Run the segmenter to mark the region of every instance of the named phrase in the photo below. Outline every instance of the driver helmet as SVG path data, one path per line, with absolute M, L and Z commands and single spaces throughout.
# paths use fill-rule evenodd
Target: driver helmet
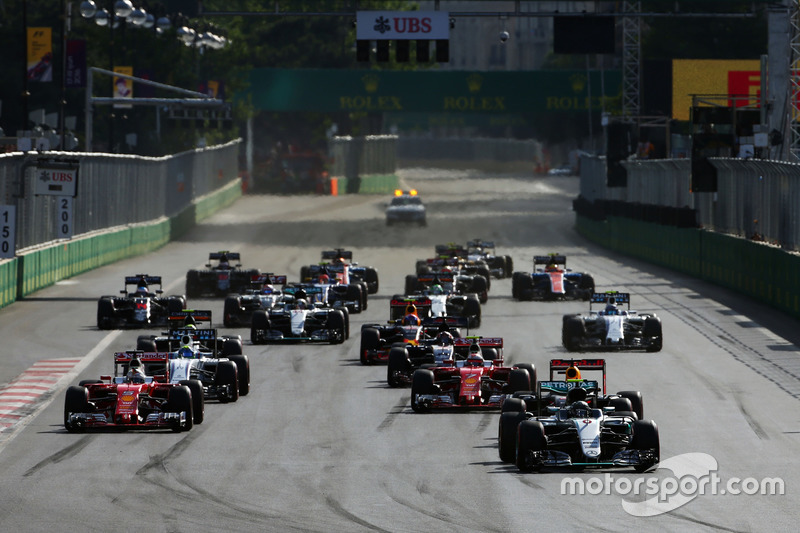
M 308 305 L 307 301 L 303 298 L 298 298 L 295 303 L 297 309 L 307 309 Z
M 141 285 L 137 287 L 136 292 L 136 296 L 147 296 L 148 294 L 148 287 L 145 285 Z
M 403 321 L 403 325 L 412 325 L 416 326 L 420 325 L 420 320 L 419 318 L 416 314 L 410 313 L 404 317 Z
M 271 284 L 267 284 L 262 287 L 261 293 L 264 294 L 271 294 L 274 292 L 274 288 Z
M 407 305 L 405 310 L 406 314 L 412 314 L 416 315 L 417 313 L 417 307 L 412 303 Z
M 616 315 L 618 314 L 618 310 L 616 305 L 614 304 L 609 304 L 605 307 L 604 314 L 607 315 Z
M 473 367 L 484 367 L 484 359 L 479 345 L 474 344 L 469 347 L 469 354 L 466 362 L 466 366 Z
M 197 329 L 194 323 L 189 323 L 185 325 L 185 329 L 197 330 L 195 329 Z
M 192 349 L 188 346 L 183 346 L 178 350 L 178 354 L 179 358 L 183 358 L 190 359 L 195 357 L 195 355 Z
M 441 331 L 437 336 L 437 342 L 441 345 L 454 345 L 454 339 L 452 334 L 446 331 Z
M 558 270 L 558 266 L 556 264 L 552 263 L 548 264 L 547 264 L 545 268 L 546 271 L 554 271 Z
M 328 284 L 330 281 L 330 277 L 326 274 L 324 273 L 319 276 L 319 283 L 322 284 Z
M 140 384 L 145 382 L 145 378 L 144 374 L 141 369 L 141 361 L 137 358 L 133 358 L 129 364 L 129 369 L 127 375 L 127 379 L 129 383 L 133 383 Z
M 581 381 L 581 374 L 578 368 L 574 366 L 569 366 L 565 372 L 566 381 Z
M 446 266 L 441 269 L 441 272 L 446 273 L 452 273 L 452 268 L 448 266 Z
M 444 293 L 444 289 L 439 283 L 432 285 L 430 290 L 431 294 L 438 295 L 440 295 Z
M 583 401 L 577 401 L 570 405 L 569 411 L 571 416 L 577 418 L 584 417 L 588 417 L 590 414 L 590 408 L 587 402 Z

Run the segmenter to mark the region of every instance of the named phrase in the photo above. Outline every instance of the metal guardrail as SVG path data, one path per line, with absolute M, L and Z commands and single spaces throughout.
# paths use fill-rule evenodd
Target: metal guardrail
M 238 157 L 241 138 L 223 145 L 193 150 L 171 156 L 156 158 L 128 155 L 70 152 L 36 152 L 0 154 L 0 196 L 4 205 L 15 205 L 17 209 L 16 252 L 58 240 L 58 196 L 35 196 L 36 162 L 38 158 L 79 160 L 77 196 L 73 200 L 73 236 L 119 226 L 145 222 L 176 215 L 197 199 L 237 179 L 239 170 Z
M 771 243 L 789 250 L 800 250 L 800 164 L 775 161 L 716 158 L 708 159 L 718 170 L 718 193 L 692 193 L 690 175 L 691 163 L 690 159 L 632 160 L 623 163 L 628 172 L 627 187 L 611 188 L 606 186 L 605 157 L 584 156 L 581 161 L 581 195 L 588 200 L 619 200 L 625 202 L 676 207 L 689 207 L 697 210 L 699 223 L 708 230 Z

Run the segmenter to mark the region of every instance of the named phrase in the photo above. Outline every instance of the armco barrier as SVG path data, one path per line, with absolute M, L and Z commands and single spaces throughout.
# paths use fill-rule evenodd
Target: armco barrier
M 200 220 L 235 201 L 241 194 L 241 182 L 236 180 L 217 191 L 206 195 L 173 217 L 163 217 L 150 223 L 138 224 L 86 235 L 72 240 L 59 242 L 21 254 L 14 259 L 0 265 L 0 306 L 4 306 L 58 281 L 119 260 L 148 252 L 157 249 L 184 233 Z
M 679 228 L 618 217 L 609 217 L 603 222 L 576 215 L 576 230 L 591 241 L 610 249 L 712 282 L 746 295 L 782 311 L 796 318 L 800 318 L 800 256 L 787 252 L 776 247 L 732 236 L 694 228 Z

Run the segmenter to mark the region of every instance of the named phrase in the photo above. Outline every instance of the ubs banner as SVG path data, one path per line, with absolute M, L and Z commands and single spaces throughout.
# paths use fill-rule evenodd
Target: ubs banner
M 621 71 L 606 71 L 602 74 L 598 71 L 591 71 L 591 81 L 586 71 L 542 71 L 488 72 L 450 71 L 397 71 L 298 69 L 253 69 L 250 79 L 250 96 L 256 109 L 271 111 L 366 112 L 416 112 L 439 113 L 458 112 L 514 113 L 551 111 L 555 112 L 576 113 L 603 109 L 600 87 L 604 86 L 607 100 L 620 95 Z

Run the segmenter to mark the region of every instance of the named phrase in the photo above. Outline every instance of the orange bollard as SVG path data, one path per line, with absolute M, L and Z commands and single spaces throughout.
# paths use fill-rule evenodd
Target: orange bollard
M 333 177 L 331 178 L 330 179 L 330 186 L 331 196 L 338 196 L 338 178 L 334 177 Z

